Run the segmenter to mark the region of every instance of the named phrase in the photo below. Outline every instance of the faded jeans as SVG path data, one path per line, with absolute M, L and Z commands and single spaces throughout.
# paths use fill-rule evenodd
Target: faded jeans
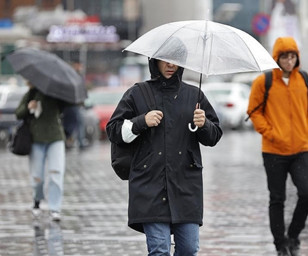
M 65 168 L 65 146 L 64 141 L 56 141 L 51 143 L 33 143 L 29 159 L 30 170 L 31 176 L 31 182 L 33 189 L 33 197 L 35 201 L 40 201 L 45 198 L 44 194 L 45 176 L 48 180 L 47 189 L 47 194 L 48 206 L 50 211 L 55 211 L 60 212 L 61 208 L 63 192 L 63 184 Z M 47 171 L 45 174 L 45 165 Z
M 293 215 L 291 223 L 288 229 L 287 235 L 292 238 L 297 239 L 300 233 L 304 229 L 308 211 L 308 152 L 303 152 L 295 155 L 285 156 L 273 154 L 263 153 L 264 164 L 267 176 L 268 187 L 270 194 L 269 210 L 270 226 L 274 239 L 274 243 L 277 250 L 287 242 L 286 239 L 284 217 L 284 205 L 286 198 L 286 181 L 289 173 L 297 190 L 298 200 Z
M 170 256 L 171 242 L 171 230 L 174 234 L 175 250 L 174 256 L 196 256 L 199 249 L 199 225 L 192 223 L 175 224 L 165 223 L 144 223 L 143 226 L 146 236 L 148 251 L 148 256 Z

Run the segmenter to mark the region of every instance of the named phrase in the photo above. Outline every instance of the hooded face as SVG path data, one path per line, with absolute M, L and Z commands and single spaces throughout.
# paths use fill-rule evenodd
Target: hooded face
M 157 61 L 158 68 L 161 74 L 167 79 L 171 78 L 176 71 L 178 70 L 178 66 L 171 63 L 170 63 L 160 60 Z
M 282 69 L 282 70 L 286 72 L 290 72 L 294 69 L 292 68 L 298 67 L 300 63 L 299 58 L 299 50 L 297 45 L 295 41 L 292 37 L 281 37 L 276 40 L 276 41 L 273 48 L 273 57 L 274 59 Z
M 159 60 L 151 58 L 150 60 L 149 58 L 149 69 L 151 74 L 151 78 L 154 79 L 156 79 L 160 77 L 164 77 L 165 79 L 169 79 L 169 78 L 177 76 L 179 80 L 180 78 L 181 80 L 184 69 L 185 68 L 183 68 L 179 66 L 173 65 L 178 68 L 175 70 L 171 77 L 167 78 L 164 74 L 162 74 L 160 69 L 159 68 L 158 64 Z M 165 73 L 168 74 L 168 73 L 169 72 Z M 166 61 L 165 63 L 167 63 Z M 172 65 L 171 63 L 170 65 Z
M 296 53 L 291 51 L 289 52 L 287 52 L 281 53 L 278 59 L 278 64 L 281 68 L 283 71 L 288 73 L 292 71 L 296 65 L 297 61 L 298 61 L 298 57 Z

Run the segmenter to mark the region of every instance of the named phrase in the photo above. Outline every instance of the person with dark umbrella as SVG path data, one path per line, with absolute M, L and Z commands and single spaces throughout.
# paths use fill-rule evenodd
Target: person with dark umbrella
M 26 47 L 18 49 L 6 56 L 6 58 L 16 72 L 23 76 L 28 82 L 30 90 L 25 94 L 15 112 L 18 119 L 30 118 L 30 128 L 33 143 L 30 154 L 30 171 L 32 179 L 34 204 L 32 212 L 35 217 L 41 216 L 40 204 L 43 199 L 47 199 L 52 220 L 59 221 L 61 218 L 61 209 L 63 193 L 63 181 L 65 169 L 65 135 L 61 120 L 60 115 L 64 107 L 82 102 L 86 99 L 87 93 L 80 75 L 67 63 L 56 55 L 39 49 Z M 48 187 L 47 196 L 44 195 L 45 173 L 45 165 L 47 165 Z
M 57 221 L 61 221 L 61 209 L 63 194 L 63 182 L 65 170 L 65 148 L 64 141 L 65 137 L 60 118 L 60 114 L 65 104 L 61 101 L 43 94 L 28 82 L 29 87 L 29 91 L 25 94 L 15 112 L 18 119 L 23 119 L 27 118 L 29 122 L 32 139 L 32 145 L 29 157 L 29 163 L 32 187 L 33 187 L 33 206 L 32 213 L 35 218 L 39 218 L 41 214 L 40 204 L 42 200 L 47 199 L 51 219 Z M 47 176 L 47 194 L 45 197 L 44 188 L 46 181 Z M 46 165 L 47 172 L 45 176 L 45 166 Z

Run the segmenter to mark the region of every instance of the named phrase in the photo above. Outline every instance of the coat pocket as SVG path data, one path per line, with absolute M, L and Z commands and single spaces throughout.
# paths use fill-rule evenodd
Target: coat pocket
M 201 169 L 203 168 L 201 158 L 201 156 L 191 150 L 188 150 L 188 154 L 189 168 L 196 169 Z
M 153 155 L 151 146 L 147 145 L 144 142 L 143 144 L 140 149 L 141 150 L 138 150 L 136 157 L 134 160 L 133 165 L 133 169 L 140 170 L 140 171 L 145 170 L 146 170 L 151 166 L 152 162 L 152 155 Z
M 287 137 L 289 136 L 284 136 L 279 134 L 278 132 L 274 130 L 272 133 L 272 137 L 270 141 L 270 142 L 274 148 L 278 149 L 276 150 L 280 150 L 284 151 L 288 150 L 288 146 L 290 146 L 288 142 L 288 140 L 290 140 L 291 139 Z

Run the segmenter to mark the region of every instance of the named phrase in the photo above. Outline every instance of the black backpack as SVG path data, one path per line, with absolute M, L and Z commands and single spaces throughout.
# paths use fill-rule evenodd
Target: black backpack
M 258 105 L 249 113 L 247 119 L 246 117 L 245 121 L 249 121 L 248 120 L 253 113 L 261 107 L 263 108 L 262 110 L 264 114 L 265 110 L 266 104 L 269 93 L 270 87 L 271 89 L 272 81 L 272 71 L 268 71 L 266 72 L 265 73 L 265 91 L 263 101 Z M 305 81 L 307 87 L 308 89 L 308 75 L 306 71 L 300 70 L 299 71 L 300 73 L 303 77 Z
M 138 145 L 138 141 L 136 138 L 134 141 L 130 143 L 126 143 L 118 144 L 111 142 L 111 164 L 116 174 L 123 180 L 128 180 L 129 178 L 129 174 L 131 166 L 131 162 L 136 148 Z M 154 96 L 150 86 L 147 82 L 142 82 L 144 83 L 139 83 L 137 84 L 140 88 L 144 97 L 148 107 L 150 110 L 154 110 L 156 105 Z

